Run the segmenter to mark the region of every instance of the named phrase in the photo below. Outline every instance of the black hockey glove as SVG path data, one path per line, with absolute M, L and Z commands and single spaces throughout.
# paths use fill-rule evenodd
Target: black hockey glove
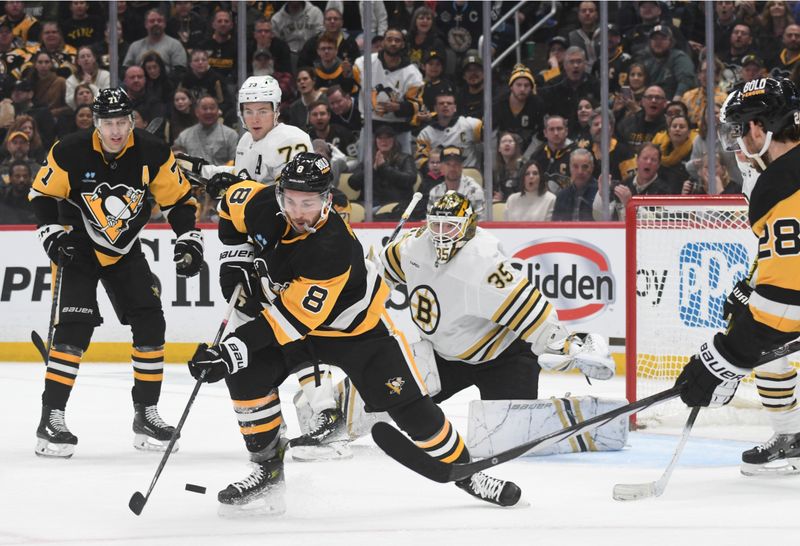
M 248 349 L 246 344 L 235 336 L 230 336 L 218 345 L 210 347 L 204 343 L 199 345 L 188 364 L 191 375 L 197 380 L 203 378 L 203 382 L 214 383 L 248 366 Z
M 212 199 L 221 199 L 230 186 L 243 180 L 243 178 L 228 172 L 218 172 L 211 177 L 206 184 L 205 191 Z
M 724 359 L 712 342 L 701 345 L 699 354 L 693 356 L 686 365 L 676 381 L 676 385 L 684 384 L 681 396 L 682 401 L 688 406 L 719 407 L 727 404 L 733 397 L 742 378 L 749 374 L 750 370 L 737 367 Z
M 203 254 L 204 246 L 202 233 L 198 230 L 191 230 L 178 237 L 174 246 L 174 261 L 176 264 L 176 272 L 179 277 L 192 277 L 198 274 L 203 264 Z
M 91 249 L 85 241 L 80 241 L 74 233 L 65 231 L 63 226 L 56 224 L 48 224 L 38 228 L 37 233 L 40 241 L 43 245 L 45 251 L 52 262 L 62 265 L 69 265 L 88 260 Z
M 730 325 L 735 318 L 748 306 L 750 297 L 752 293 L 753 289 L 749 284 L 746 279 L 740 279 L 734 286 L 731 292 L 729 293 L 723 306 L 723 316 L 728 323 Z
M 261 288 L 253 265 L 254 253 L 253 245 L 249 243 L 227 246 L 220 254 L 220 287 L 225 300 L 229 301 L 237 285 L 242 283 L 243 289 L 242 294 L 244 298 L 239 299 L 243 302 L 237 305 L 237 309 L 251 317 L 256 316 L 262 309 L 260 302 Z
M 203 158 L 191 156 L 182 152 L 175 153 L 175 157 L 178 162 L 179 167 L 184 171 L 196 175 L 202 175 L 202 167 L 208 165 L 208 162 Z

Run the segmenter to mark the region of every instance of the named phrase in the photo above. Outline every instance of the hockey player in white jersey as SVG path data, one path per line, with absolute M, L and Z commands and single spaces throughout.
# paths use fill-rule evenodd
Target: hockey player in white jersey
M 238 113 L 240 121 L 247 132 L 240 138 L 237 148 L 234 166 L 220 166 L 208 165 L 204 160 L 180 154 L 178 159 L 186 162 L 181 166 L 206 179 L 211 179 L 215 173 L 225 172 L 268 184 L 274 183 L 285 164 L 298 154 L 313 150 L 309 134 L 296 127 L 280 123 L 278 110 L 282 95 L 278 82 L 272 76 L 250 76 L 244 83 L 238 92 Z
M 503 252 L 497 239 L 476 225 L 477 217 L 468 199 L 455 191 L 449 191 L 434 204 L 427 217 L 427 225 L 407 233 L 381 251 L 380 258 L 385 269 L 385 276 L 392 284 L 406 284 L 413 320 L 423 341 L 432 345 L 441 388 L 433 400 L 442 401 L 470 385 L 477 385 L 484 400 L 537 399 L 539 366 L 560 372 L 576 368 L 591 378 L 609 379 L 615 371 L 606 341 L 598 334 L 570 334 L 560 322 L 552 305 Z
M 209 165 L 204 160 L 180 154 L 176 155 L 182 168 L 209 181 L 208 187 L 224 188 L 241 178 L 272 185 L 286 164 L 298 154 L 313 151 L 311 140 L 307 133 L 296 127 L 280 123 L 278 110 L 282 96 L 278 82 L 272 76 L 250 76 L 244 83 L 238 92 L 238 116 L 247 132 L 241 137 L 237 147 L 234 167 Z M 306 434 L 293 440 L 293 458 L 307 460 L 350 457 L 350 450 L 339 442 L 344 422 L 333 397 L 333 384 L 329 366 L 319 366 L 319 373 L 311 367 L 297 371 L 297 377 L 313 412 Z M 238 280 L 226 284 L 225 277 L 236 279 L 236 272 L 241 272 L 245 287 L 253 283 L 247 278 L 252 272 L 255 255 L 252 241 L 242 245 L 226 246 L 220 257 L 221 282 L 225 298 L 229 299 Z M 258 241 L 259 247 L 273 247 L 277 241 Z M 237 308 L 236 315 L 240 322 L 250 321 Z

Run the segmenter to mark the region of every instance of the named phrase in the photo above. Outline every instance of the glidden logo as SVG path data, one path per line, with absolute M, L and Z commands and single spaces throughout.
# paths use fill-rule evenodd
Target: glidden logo
M 608 305 L 615 301 L 615 279 L 611 272 L 608 258 L 601 250 L 583 241 L 565 238 L 539 240 L 532 242 L 516 251 L 512 257 L 526 261 L 528 279 L 555 305 L 560 320 L 569 321 L 585 319 L 600 312 Z

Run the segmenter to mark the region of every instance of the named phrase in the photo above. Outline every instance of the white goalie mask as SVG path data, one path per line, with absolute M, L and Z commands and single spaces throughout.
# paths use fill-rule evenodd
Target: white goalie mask
M 447 263 L 475 234 L 477 227 L 477 215 L 474 211 L 469 200 L 464 196 L 450 189 L 435 203 L 427 214 L 427 229 L 430 234 L 436 254 L 436 265 Z

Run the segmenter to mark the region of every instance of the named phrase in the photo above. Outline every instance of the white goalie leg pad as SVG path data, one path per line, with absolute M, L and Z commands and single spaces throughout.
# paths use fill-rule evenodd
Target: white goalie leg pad
M 435 355 L 432 343 L 426 340 L 421 340 L 412 344 L 411 346 L 417 368 L 428 390 L 429 396 L 434 396 L 441 391 L 441 382 L 435 358 Z
M 565 372 L 576 368 L 589 378 L 601 380 L 607 380 L 614 376 L 616 367 L 615 363 L 611 356 L 606 338 L 600 334 L 588 333 L 583 336 L 576 334 L 570 335 L 564 342 L 562 348 L 558 348 L 558 343 L 548 344 L 548 351 L 538 357 L 539 364 L 544 370 Z
M 315 413 L 319 413 L 326 409 L 332 409 L 336 407 L 332 377 L 330 366 L 320 363 L 318 367 L 320 384 L 318 386 L 315 380 L 308 381 L 301 385 L 302 390 L 306 397 L 308 402 Z M 309 372 L 314 369 L 305 369 L 298 372 L 298 377 L 308 370 Z
M 581 396 L 540 400 L 520 400 L 472 401 L 469 406 L 467 446 L 472 457 L 486 458 L 529 441 L 628 404 L 626 400 Z M 611 451 L 620 450 L 626 445 L 628 434 L 628 418 L 622 416 L 592 431 L 580 434 L 531 455 L 544 455 L 590 451 Z
M 366 412 L 364 402 L 359 393 L 351 383 L 348 377 L 344 379 L 336 385 L 337 397 L 337 402 L 346 419 L 348 437 L 353 440 L 369 434 L 373 425 L 378 422 L 392 422 L 387 412 Z

